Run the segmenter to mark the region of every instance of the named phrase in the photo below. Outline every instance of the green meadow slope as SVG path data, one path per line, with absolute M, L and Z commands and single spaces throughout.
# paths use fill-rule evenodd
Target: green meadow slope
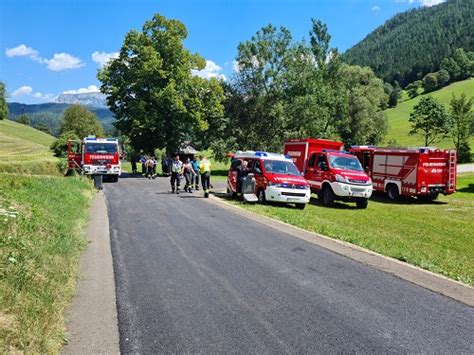
M 30 127 L 8 120 L 0 120 L 0 172 L 35 174 L 57 175 L 57 160 L 52 154 L 49 148 L 54 139 L 54 137 Z
M 77 275 L 77 262 L 81 252 L 86 244 L 84 237 L 84 227 L 87 222 L 90 201 L 93 195 L 90 179 L 79 177 L 62 177 L 57 168 L 57 160 L 48 148 L 55 138 L 30 127 L 4 119 L 0 124 L 0 246 L 0 267 L 2 277 L 0 279 L 0 293 L 2 297 L 0 304 L 0 353 L 58 353 L 66 340 L 64 312 L 74 293 L 75 282 Z
M 383 143 L 387 143 L 389 140 L 394 139 L 402 146 L 422 146 L 424 141 L 422 135 L 409 135 L 410 127 L 409 117 L 414 107 L 424 95 L 421 95 L 416 98 L 401 102 L 394 108 L 389 109 L 385 111 L 387 115 L 389 124 L 389 131 Z M 474 97 L 474 78 L 454 83 L 437 91 L 427 94 L 432 96 L 441 102 L 448 109 L 453 94 L 459 97 L 463 92 L 469 97 Z M 441 148 L 450 148 L 454 146 L 451 138 L 447 138 L 433 144 Z M 474 136 L 470 140 L 470 146 L 474 149 Z

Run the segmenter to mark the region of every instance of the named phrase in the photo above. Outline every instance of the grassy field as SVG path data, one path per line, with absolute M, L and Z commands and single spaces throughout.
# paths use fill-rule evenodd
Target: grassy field
M 446 276 L 474 286 L 474 174 L 458 176 L 458 192 L 449 196 L 440 196 L 439 200 L 432 203 L 421 203 L 414 199 L 406 199 L 397 203 L 389 202 L 385 195 L 377 195 L 370 201 L 367 210 L 356 209 L 354 204 L 337 203 L 333 208 L 323 207 L 317 198 L 312 199 L 311 203 L 302 211 L 290 206 L 276 205 L 256 205 L 235 203 L 248 210 L 268 216 L 302 228 L 334 238 L 350 242 L 371 250 Z
M 64 311 L 72 298 L 77 272 L 77 262 L 81 251 L 85 245 L 84 227 L 88 219 L 89 204 L 94 191 L 90 180 L 77 177 L 65 178 L 59 175 L 56 165 L 57 160 L 53 157 L 49 147 L 54 138 L 29 127 L 9 121 L 0 121 L 0 292 L 1 296 L 0 309 L 0 353 L 58 353 L 65 340 Z
M 409 116 L 415 106 L 424 95 L 421 95 L 413 99 L 401 102 L 396 107 L 385 111 L 387 115 L 389 123 L 389 131 L 385 139 L 385 143 L 394 138 L 401 146 L 422 146 L 424 143 L 423 137 L 419 135 L 412 136 L 408 134 L 410 130 Z M 437 91 L 433 92 L 429 94 L 437 99 L 448 108 L 453 93 L 458 97 L 463 93 L 470 97 L 474 96 L 474 79 L 472 78 L 464 81 L 454 83 Z M 434 144 L 435 145 L 441 148 L 449 148 L 453 147 L 452 139 L 448 138 Z M 474 147 L 474 137 L 471 137 L 469 146 Z
M 0 172 L 31 174 L 58 175 L 57 163 L 57 159 L 53 157 L 49 147 L 54 140 L 54 137 L 30 127 L 8 120 L 0 120 Z

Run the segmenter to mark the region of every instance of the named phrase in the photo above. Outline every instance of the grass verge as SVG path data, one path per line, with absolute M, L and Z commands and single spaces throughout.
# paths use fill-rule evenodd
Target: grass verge
M 352 243 L 384 255 L 389 256 L 465 283 L 474 286 L 474 231 L 472 223 L 474 219 L 474 174 L 458 176 L 458 192 L 449 196 L 440 196 L 439 200 L 432 203 L 421 203 L 414 199 L 406 199 L 397 203 L 390 202 L 384 195 L 377 195 L 372 198 L 366 210 L 355 209 L 354 204 L 336 203 L 333 208 L 323 207 L 315 197 L 303 212 L 290 206 L 280 205 L 256 205 L 236 203 L 248 210 L 271 217 L 307 230 Z
M 89 180 L 77 177 L 65 178 L 50 176 L 31 176 L 7 174 L 0 174 L 0 257 L 1 269 L 0 292 L 2 296 L 0 314 L 0 352 L 58 353 L 65 340 L 64 312 L 73 295 L 77 272 L 77 263 L 81 252 L 85 245 L 84 228 L 88 219 L 89 206 L 93 191 Z

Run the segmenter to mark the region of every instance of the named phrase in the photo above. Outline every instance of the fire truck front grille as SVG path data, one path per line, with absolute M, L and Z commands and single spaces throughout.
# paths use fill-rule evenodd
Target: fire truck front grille
M 95 165 L 103 165 L 110 164 L 112 163 L 112 159 L 94 159 L 93 161 L 92 159 L 92 164 Z
M 351 183 L 360 184 L 367 184 L 367 181 L 354 179 L 349 179 L 350 184 Z
M 283 192 L 280 194 L 284 196 L 301 197 L 305 197 L 305 194 L 303 193 L 286 192 Z

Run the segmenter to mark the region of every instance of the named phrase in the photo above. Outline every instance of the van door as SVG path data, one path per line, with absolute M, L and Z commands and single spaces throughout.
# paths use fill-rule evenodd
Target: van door
M 306 169 L 305 178 L 308 182 L 309 183 L 311 188 L 315 189 L 319 187 L 316 183 L 315 176 L 315 165 L 318 154 L 313 152 L 310 156 Z
M 323 181 L 328 177 L 326 176 L 330 174 L 326 155 L 324 154 L 319 154 L 316 161 L 316 164 L 314 172 L 314 179 L 316 187 L 318 190 L 321 188 Z
M 261 188 L 265 190 L 266 188 L 266 180 L 264 176 L 263 171 L 262 165 L 260 160 L 255 160 L 253 163 L 251 171 L 255 174 L 254 175 L 256 182 L 256 192 Z

